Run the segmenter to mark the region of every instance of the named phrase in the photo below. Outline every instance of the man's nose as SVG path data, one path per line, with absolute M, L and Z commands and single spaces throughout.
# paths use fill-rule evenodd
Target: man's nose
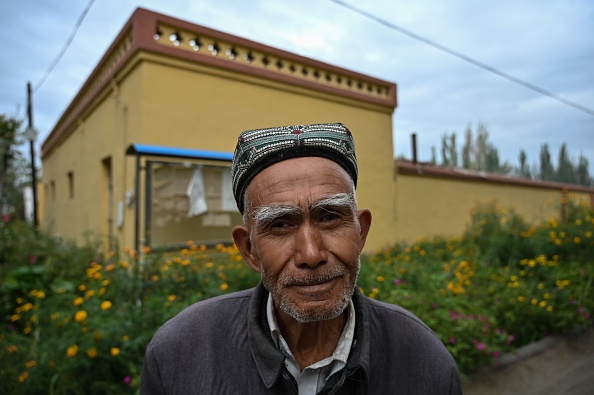
M 313 268 L 320 264 L 325 263 L 328 259 L 323 237 L 319 230 L 315 227 L 307 223 L 301 226 L 295 239 L 295 264 L 298 266 L 306 265 Z

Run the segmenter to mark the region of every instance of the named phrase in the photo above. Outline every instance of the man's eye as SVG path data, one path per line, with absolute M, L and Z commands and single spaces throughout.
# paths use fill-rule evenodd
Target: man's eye
M 289 223 L 285 221 L 279 220 L 275 221 L 274 221 L 270 224 L 270 228 L 273 229 L 280 230 L 289 227 Z
M 325 213 L 321 218 L 321 221 L 324 222 L 330 222 L 338 220 L 340 217 L 337 213 L 331 212 L 327 212 L 329 213 Z

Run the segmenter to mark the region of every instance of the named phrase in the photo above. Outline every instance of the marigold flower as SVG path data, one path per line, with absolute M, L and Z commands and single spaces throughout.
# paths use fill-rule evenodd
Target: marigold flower
M 27 368 L 31 368 L 35 366 L 36 366 L 36 361 L 32 360 L 27 362 L 26 361 L 25 365 Z
M 109 310 L 112 306 L 112 305 L 111 301 L 107 300 L 108 301 L 103 301 L 100 306 L 102 310 Z
M 82 304 L 84 300 L 83 299 L 82 297 L 78 297 L 74 299 L 72 303 L 74 306 L 78 306 Z
M 222 291 L 226 291 L 229 287 L 227 283 L 222 283 L 220 286 L 220 290 Z
M 110 351 L 111 355 L 115 357 L 115 356 L 119 355 L 120 351 L 121 350 L 117 347 L 112 347 Z
M 172 302 L 176 299 L 176 295 L 169 295 L 168 297 L 168 301 L 171 302 Z
M 67 357 L 71 358 L 75 356 L 77 356 L 76 355 L 78 351 L 78 346 L 76 345 L 72 345 L 70 346 L 69 346 L 66 352 Z
M 98 356 L 98 352 L 96 347 L 92 347 L 88 349 L 87 349 L 86 353 L 89 358 L 93 359 L 97 357 Z
M 385 280 L 384 276 L 379 275 L 379 276 L 376 277 L 376 280 L 379 282 L 384 282 Z
M 10 345 L 6 347 L 6 351 L 11 354 L 16 352 L 18 351 L 18 347 L 15 345 Z
M 19 382 L 23 382 L 28 378 L 29 374 L 28 372 L 23 372 L 18 378 Z
M 74 320 L 79 323 L 84 321 L 87 317 L 87 312 L 83 310 L 80 310 L 75 313 Z

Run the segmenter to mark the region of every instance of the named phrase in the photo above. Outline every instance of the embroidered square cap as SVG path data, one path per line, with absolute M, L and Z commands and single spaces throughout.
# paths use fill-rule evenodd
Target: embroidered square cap
M 355 186 L 357 185 L 358 168 L 353 137 L 348 128 L 340 123 L 319 124 L 286 126 L 244 131 L 239 136 L 232 163 L 232 180 L 234 197 L 241 214 L 244 210 L 244 196 L 246 188 L 254 177 L 260 172 L 274 163 L 293 158 L 314 156 L 326 158 L 332 160 L 342 166 L 352 178 Z

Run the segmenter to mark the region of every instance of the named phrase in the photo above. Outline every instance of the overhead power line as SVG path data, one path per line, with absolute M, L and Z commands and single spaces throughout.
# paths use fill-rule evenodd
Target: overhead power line
M 78 30 L 89 10 L 94 1 L 95 0 L 90 0 L 86 7 L 81 14 L 78 19 L 71 34 L 62 49 L 58 54 L 54 60 L 50 65 L 39 82 L 35 84 L 34 91 L 35 92 L 41 87 L 49 75 L 53 70 L 60 60 L 70 45 L 76 35 Z
M 360 9 L 354 7 L 340 0 L 329 0 L 352 11 L 387 27 L 392 30 L 397 31 L 425 44 L 429 45 L 474 65 L 513 82 L 527 88 L 579 110 L 588 114 L 594 116 L 594 110 L 572 101 L 565 98 L 545 89 L 504 72 L 500 70 L 452 49 L 421 36 L 371 14 Z

